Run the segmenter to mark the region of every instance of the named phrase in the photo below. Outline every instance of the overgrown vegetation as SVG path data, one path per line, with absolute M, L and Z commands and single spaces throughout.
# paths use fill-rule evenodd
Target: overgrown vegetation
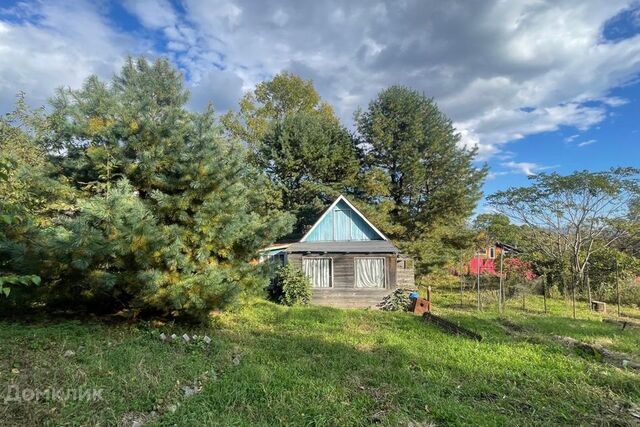
M 104 324 L 93 321 L 56 321 L 30 325 L 1 323 L 0 394 L 11 385 L 24 389 L 102 389 L 102 400 L 92 402 L 51 400 L 12 402 L 0 406 L 0 417 L 6 425 L 68 424 L 73 425 L 114 425 L 141 419 L 152 425 L 394 425 L 633 425 L 640 396 L 640 375 L 564 345 L 554 337 L 563 336 L 628 354 L 630 358 L 640 359 L 640 337 L 637 327 L 609 323 L 581 308 L 575 321 L 562 300 L 550 300 L 550 316 L 540 316 L 542 300 L 531 296 L 527 302 L 529 312 L 510 304 L 503 319 L 488 305 L 482 313 L 455 308 L 457 295 L 435 292 L 435 312 L 484 336 L 482 343 L 450 335 L 408 313 L 305 307 L 286 307 L 256 300 L 219 315 L 216 328 L 168 324 Z M 185 333 L 210 336 L 213 340 L 209 346 L 184 342 L 180 337 Z M 179 339 L 162 341 L 159 333 L 176 334 Z
M 224 136 L 211 108 L 199 114 L 188 111 L 185 105 L 189 94 L 183 89 L 183 78 L 165 59 L 153 62 L 129 59 L 110 83 L 91 77 L 80 90 L 61 89 L 51 102 L 53 110 L 48 117 L 21 110 L 3 120 L 2 152 L 19 164 L 14 180 L 0 189 L 1 197 L 19 200 L 27 218 L 16 226 L 3 226 L 3 246 L 11 252 L 5 269 L 42 275 L 42 286 L 22 292 L 21 298 L 31 303 L 46 303 L 48 307 L 109 311 L 121 309 L 203 319 L 212 309 L 224 307 L 243 288 L 260 286 L 264 280 L 250 263 L 257 250 L 289 231 L 293 217 L 280 210 L 279 199 L 260 171 L 248 165 L 247 154 L 240 143 Z
M 290 263 L 279 268 L 267 289 L 268 296 L 271 300 L 288 306 L 299 305 L 305 305 L 309 303 L 311 298 L 311 284 L 309 278 L 295 266 Z
M 338 194 L 345 194 L 370 220 L 416 261 L 417 285 L 455 285 L 478 248 L 498 239 L 521 246 L 520 260 L 540 278 L 545 293 L 569 293 L 613 301 L 621 293 L 639 305 L 640 291 L 634 280 L 640 273 L 640 187 L 637 168 L 616 168 L 606 172 L 578 172 L 564 177 L 556 174 L 533 176 L 531 186 L 504 191 L 488 198 L 493 207 L 504 214 L 480 214 L 471 228 L 468 222 L 479 199 L 487 168 L 475 162 L 476 150 L 461 147 L 460 136 L 432 99 L 407 87 L 394 86 L 381 91 L 355 118 L 355 132 L 349 132 L 310 82 L 285 72 L 259 84 L 240 100 L 239 111 L 217 117 L 211 106 L 202 112 L 189 111 L 182 75 L 166 60 L 129 59 L 109 83 L 91 76 L 80 89 L 60 89 L 51 100 L 49 109 L 30 110 L 21 93 L 14 111 L 0 118 L 0 292 L 11 295 L 0 300 L 0 311 L 11 314 L 34 309 L 114 312 L 123 309 L 132 315 L 158 315 L 205 320 L 212 310 L 225 307 L 242 291 L 262 291 L 269 278 L 254 263 L 260 249 L 280 238 L 301 235 Z M 505 278 L 540 294 L 539 281 L 521 280 L 515 261 L 505 260 Z

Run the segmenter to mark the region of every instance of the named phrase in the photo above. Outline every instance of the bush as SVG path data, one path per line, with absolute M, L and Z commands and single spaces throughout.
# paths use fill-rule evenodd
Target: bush
M 309 303 L 311 296 L 311 284 L 308 278 L 297 268 L 289 264 L 279 268 L 273 280 L 267 289 L 269 299 L 284 305 L 291 306 L 297 304 L 305 305 Z

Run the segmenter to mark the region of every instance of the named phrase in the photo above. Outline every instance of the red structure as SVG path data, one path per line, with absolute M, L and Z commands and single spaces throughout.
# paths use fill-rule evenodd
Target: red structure
M 517 254 L 519 251 L 511 246 L 497 242 L 485 249 L 484 253 L 480 253 L 467 262 L 465 269 L 465 274 L 470 275 L 485 275 L 500 276 L 500 258 L 503 253 Z M 520 275 L 527 280 L 531 280 L 536 277 L 530 263 L 523 261 L 512 255 L 503 257 L 503 273 L 514 273 Z
M 476 256 L 470 260 L 467 264 L 467 274 L 472 275 L 476 275 L 479 273 L 482 275 L 488 274 L 491 275 L 499 275 L 499 265 L 498 267 L 498 271 L 496 271 L 496 265 L 493 259 L 485 259 L 479 256 Z

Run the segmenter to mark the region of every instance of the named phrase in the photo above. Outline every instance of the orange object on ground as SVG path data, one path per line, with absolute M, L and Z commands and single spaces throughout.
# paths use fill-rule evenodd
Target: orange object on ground
M 414 314 L 421 315 L 427 312 L 431 312 L 431 301 L 428 300 L 423 298 L 418 298 L 415 302 L 413 312 Z

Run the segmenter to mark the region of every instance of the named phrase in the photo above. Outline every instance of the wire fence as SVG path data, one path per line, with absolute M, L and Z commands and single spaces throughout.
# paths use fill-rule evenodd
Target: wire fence
M 573 290 L 570 286 L 560 286 L 556 283 L 548 283 L 544 276 L 525 281 L 505 280 L 495 276 L 468 276 L 460 276 L 459 286 L 451 286 L 447 291 L 457 295 L 455 305 L 464 308 L 473 308 L 481 310 L 495 310 L 500 312 L 508 310 L 517 310 L 543 313 L 553 311 L 572 316 L 576 311 L 593 310 L 595 302 L 609 314 L 633 317 L 640 317 L 640 284 L 631 278 L 622 279 L 616 286 L 601 287 L 596 286 L 582 287 L 575 291 L 575 310 Z

